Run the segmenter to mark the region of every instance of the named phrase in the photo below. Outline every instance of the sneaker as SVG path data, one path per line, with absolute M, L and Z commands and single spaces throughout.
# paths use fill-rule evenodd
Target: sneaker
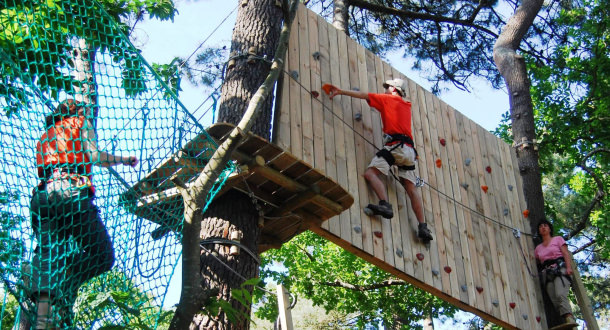
M 368 206 L 364 208 L 364 213 L 370 216 L 376 215 L 379 215 L 385 218 L 390 219 L 394 216 L 393 215 L 392 205 L 389 203 L 381 200 L 379 205 L 373 204 L 368 204 Z
M 428 242 L 434 239 L 433 238 L 431 231 L 428 228 L 426 223 L 419 223 L 418 228 L 418 237 L 423 240 L 427 242 Z

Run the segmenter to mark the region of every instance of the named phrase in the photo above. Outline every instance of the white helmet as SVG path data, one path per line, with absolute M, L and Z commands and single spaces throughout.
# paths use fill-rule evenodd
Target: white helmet
M 389 88 L 387 87 L 392 86 L 396 88 L 403 97 L 407 94 L 405 93 L 406 87 L 405 81 L 399 78 L 396 78 L 391 80 L 387 80 L 383 85 L 384 88 Z

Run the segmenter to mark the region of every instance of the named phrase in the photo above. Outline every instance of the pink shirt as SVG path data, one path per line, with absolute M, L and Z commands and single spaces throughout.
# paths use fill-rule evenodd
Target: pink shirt
M 544 246 L 544 244 L 539 244 L 535 249 L 535 257 L 541 262 L 548 260 L 555 259 L 563 257 L 560 247 L 566 244 L 565 240 L 560 236 L 553 236 L 548 246 Z

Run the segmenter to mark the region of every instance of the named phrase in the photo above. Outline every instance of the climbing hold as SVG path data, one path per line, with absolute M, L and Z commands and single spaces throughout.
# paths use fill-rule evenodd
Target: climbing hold
M 437 159 L 436 162 L 436 166 L 437 168 L 441 168 L 442 164 L 442 163 L 441 159 Z
M 401 258 L 403 257 L 403 251 L 400 249 L 396 249 L 396 251 L 395 252 L 398 257 Z
M 476 289 L 478 293 L 482 293 L 484 289 L 482 288 L 484 287 L 477 286 Z
M 463 188 L 467 190 L 469 186 L 467 183 L 464 183 L 460 184 Z
M 359 226 L 355 226 L 353 229 L 355 232 L 359 234 L 360 232 L 361 234 L 361 227 Z
M 541 316 L 536 316 L 536 320 L 539 324 L 541 321 Z
M 488 190 L 488 186 L 484 185 L 482 185 L 481 188 L 486 194 Z
M 357 121 L 361 121 L 362 119 L 362 115 L 361 113 L 357 113 L 354 115 L 354 119 Z
M 432 272 L 434 276 L 438 276 L 439 275 L 439 271 L 434 269 L 433 268 Z
M 312 56 L 316 61 L 320 59 L 321 53 L 318 51 L 317 51 L 313 53 Z
M 290 75 L 293 79 L 298 80 L 299 76 L 299 72 L 295 70 L 294 70 L 290 72 Z
M 334 86 L 333 86 L 330 84 L 323 84 L 322 87 L 323 91 L 328 95 L 329 95 L 331 91 Z
M 508 185 L 509 192 L 510 191 L 514 190 L 513 189 L 513 186 L 512 185 Z
M 504 216 L 508 216 L 509 215 L 509 211 L 506 207 L 503 211 Z
M 382 238 L 383 236 L 382 232 L 380 231 L 374 231 L 374 235 L 379 238 Z
M 319 94 L 319 92 L 315 91 L 311 91 L 311 94 L 314 98 L 318 98 Z
M 487 166 L 486 169 L 487 172 L 490 173 L 491 173 L 492 170 L 490 166 Z
M 450 266 L 445 266 L 444 269 L 445 272 L 449 274 L 449 272 L 450 274 L 452 270 Z
M 499 305 L 499 301 L 497 300 L 493 300 L 492 303 L 495 307 L 498 307 Z
M 530 211 L 526 209 L 527 210 L 525 210 L 522 212 L 525 218 L 529 218 L 528 217 L 530 213 Z
M 466 158 L 464 162 L 466 166 L 469 166 L 471 162 L 471 159 L 470 158 Z
M 528 315 L 526 314 L 522 314 L 522 316 L 524 320 L 528 320 Z
M 461 290 L 464 292 L 468 291 L 467 290 L 467 286 L 465 285 L 461 285 Z
M 446 140 L 443 138 L 440 139 L 440 144 L 443 146 L 447 145 L 446 144 Z
M 513 309 L 516 307 L 516 303 L 512 302 L 510 303 L 509 304 L 510 308 Z
M 423 261 L 424 259 L 424 254 L 420 253 L 417 253 L 416 256 L 419 261 Z

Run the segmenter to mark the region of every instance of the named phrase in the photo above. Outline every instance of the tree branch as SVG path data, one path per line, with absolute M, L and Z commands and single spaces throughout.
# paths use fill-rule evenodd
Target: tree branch
M 415 19 L 435 22 L 440 23 L 449 23 L 457 25 L 472 27 L 493 37 L 494 39 L 498 37 L 496 33 L 486 28 L 474 23 L 474 17 L 471 16 L 468 20 L 459 19 L 450 17 L 439 16 L 435 15 L 417 12 L 401 10 L 380 5 L 370 3 L 364 0 L 349 0 L 349 5 L 363 9 L 380 13 L 397 16 L 402 18 Z
M 326 286 L 333 287 L 338 287 L 361 292 L 376 290 L 376 289 L 389 287 L 394 286 L 400 286 L 409 284 L 405 281 L 399 280 L 388 280 L 378 283 L 367 285 L 357 285 L 345 282 L 338 280 L 332 282 L 321 282 L 321 284 Z

